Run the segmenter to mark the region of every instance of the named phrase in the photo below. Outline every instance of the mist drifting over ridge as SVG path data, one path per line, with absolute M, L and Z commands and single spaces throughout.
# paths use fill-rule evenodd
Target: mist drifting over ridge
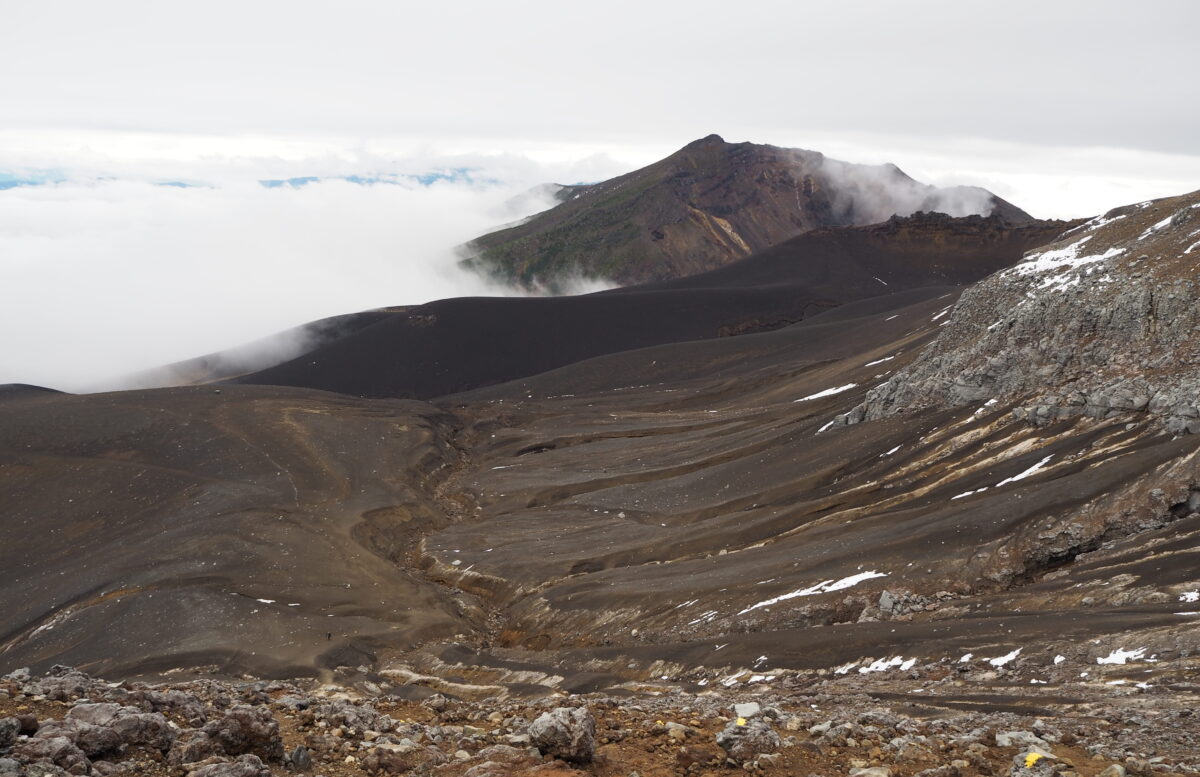
M 894 215 L 907 216 L 919 211 L 934 211 L 957 217 L 976 215 L 986 216 L 992 213 L 996 205 L 994 195 L 983 188 L 972 186 L 959 186 L 940 188 L 914 180 L 893 164 L 867 166 L 824 157 L 820 170 L 828 181 L 834 210 L 846 222 L 869 223 L 882 221 Z

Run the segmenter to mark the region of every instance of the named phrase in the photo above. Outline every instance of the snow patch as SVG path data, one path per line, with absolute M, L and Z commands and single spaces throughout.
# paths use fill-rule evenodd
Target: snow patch
M 1053 454 L 1050 454 L 1026 470 L 1016 475 L 999 482 L 995 487 L 1000 487 L 1012 482 L 1021 480 L 1035 473 L 1041 469 L 1053 458 Z
M 978 416 L 986 412 L 987 408 L 997 404 L 998 400 L 993 398 L 987 401 L 987 402 L 975 411 L 974 415 Z
M 916 663 L 917 658 L 905 659 L 901 656 L 895 656 L 888 659 L 877 659 L 867 666 L 859 668 L 858 673 L 863 674 L 882 672 L 887 671 L 894 668 L 898 668 L 904 671 L 911 669 Z
M 1115 222 L 1120 220 L 1126 218 L 1126 215 L 1118 215 L 1109 219 L 1102 215 L 1094 218 L 1082 226 L 1083 231 L 1091 231 Z
M 1037 275 L 1057 276 L 1064 272 L 1081 268 L 1091 264 L 1108 260 L 1123 253 L 1124 249 L 1110 248 L 1101 254 L 1080 256 L 1080 248 L 1093 237 L 1089 235 L 1063 248 L 1045 251 L 1032 254 L 1020 264 L 1006 271 L 1005 274 L 1026 277 Z M 1058 291 L 1075 284 L 1078 280 L 1069 280 L 1058 277 L 1044 277 L 1039 284 L 1039 288 L 1054 286 Z
M 896 356 L 892 355 L 873 361 L 866 363 L 863 367 L 868 367 L 880 364 L 889 361 L 893 360 Z
M 798 590 L 762 601 L 740 611 L 737 615 L 742 615 L 759 608 L 769 606 L 795 598 L 809 596 L 846 589 L 866 580 L 887 576 L 887 574 L 872 570 L 863 572 L 838 580 L 827 580 L 810 587 Z
M 1020 654 L 1022 650 L 1020 647 L 1011 652 L 1002 656 L 990 659 L 988 659 L 988 663 L 996 667 L 1004 666 L 1013 660 Z
M 1118 648 L 1105 657 L 1097 658 L 1097 664 L 1117 664 L 1122 665 L 1126 664 L 1128 660 L 1139 660 L 1144 657 L 1147 648 L 1140 648 L 1130 651 Z
M 856 387 L 858 383 L 851 383 L 843 386 L 827 389 L 805 397 L 793 401 L 795 402 L 802 402 L 834 395 L 844 392 Z
M 1192 603 L 1200 601 L 1200 590 L 1185 592 L 1179 596 L 1179 601 L 1183 602 Z
M 1174 215 L 1172 215 L 1151 226 L 1140 235 L 1138 239 L 1139 241 L 1144 240 L 1151 236 L 1155 233 L 1168 226 L 1174 217 Z

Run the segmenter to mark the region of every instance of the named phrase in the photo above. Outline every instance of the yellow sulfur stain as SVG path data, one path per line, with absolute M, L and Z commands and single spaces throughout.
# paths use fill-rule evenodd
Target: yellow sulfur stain
M 747 722 L 745 718 L 743 717 L 738 717 L 736 721 L 736 725 L 739 726 L 745 726 Z
M 1036 762 L 1044 757 L 1044 756 L 1038 753 L 1027 753 L 1025 760 L 1025 768 L 1031 768 Z

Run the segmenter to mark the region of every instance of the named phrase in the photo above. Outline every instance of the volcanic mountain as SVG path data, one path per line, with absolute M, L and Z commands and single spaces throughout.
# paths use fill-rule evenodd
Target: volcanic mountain
M 921 211 L 937 211 L 953 216 L 996 215 L 1017 224 L 1031 219 L 1028 213 L 978 187 L 939 188 L 917 182 L 893 165 L 868 166 L 836 161 L 817 152 L 748 143 L 729 143 L 712 134 L 647 167 L 600 183 L 563 189 L 566 201 L 520 224 L 480 237 L 467 246 L 469 267 L 527 286 L 554 286 L 559 280 L 580 277 L 608 279 L 622 285 L 674 278 L 714 269 L 819 227 L 871 224 Z
M 371 314 L 350 331 L 282 364 L 237 378 L 237 382 L 315 388 L 364 397 L 405 397 L 426 399 L 528 376 L 599 355 L 659 344 L 743 334 L 783 327 L 850 301 L 915 289 L 968 284 L 1017 262 L 1025 251 L 1049 241 L 1071 225 L 1056 221 L 1030 221 L 1017 226 L 998 216 L 953 218 L 940 214 L 920 213 L 871 226 L 818 229 L 709 273 L 575 297 L 458 298 Z

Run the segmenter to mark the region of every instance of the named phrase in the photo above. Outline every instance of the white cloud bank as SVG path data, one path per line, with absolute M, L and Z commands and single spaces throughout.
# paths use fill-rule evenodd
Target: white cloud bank
M 453 247 L 519 215 L 506 207 L 514 188 L 457 183 L 364 186 L 334 179 L 301 187 L 266 188 L 254 181 L 196 188 L 177 188 L 120 180 L 21 187 L 0 192 L 0 333 L 0 382 L 24 382 L 77 391 L 122 374 L 226 348 L 319 318 L 381 306 L 418 303 L 451 296 L 504 293 L 457 267 Z M 530 211 L 548 204 L 525 201 Z

